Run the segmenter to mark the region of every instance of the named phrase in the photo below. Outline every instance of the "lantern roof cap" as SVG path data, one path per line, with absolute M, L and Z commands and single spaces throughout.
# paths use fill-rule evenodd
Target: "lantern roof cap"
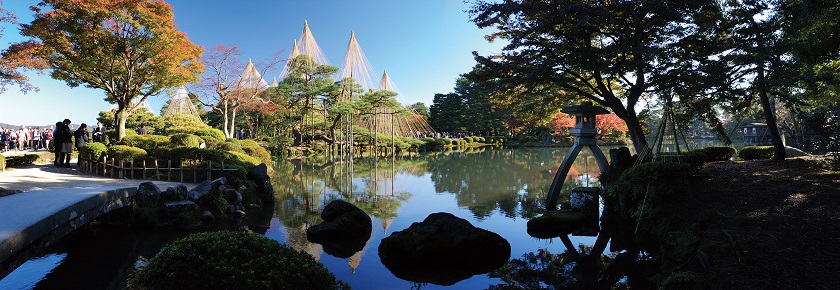
M 564 107 L 561 112 L 569 114 L 591 114 L 595 115 L 604 114 L 610 114 L 610 112 L 604 108 L 599 106 L 595 106 L 590 102 L 582 102 L 578 105 L 573 105 Z

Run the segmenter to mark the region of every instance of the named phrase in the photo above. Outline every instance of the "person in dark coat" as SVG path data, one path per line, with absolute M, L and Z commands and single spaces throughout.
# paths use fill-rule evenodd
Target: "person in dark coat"
M 60 130 L 64 123 L 60 121 L 55 123 L 55 131 L 53 132 L 54 148 L 55 157 L 54 160 L 54 166 L 57 167 L 61 167 L 60 163 L 59 162 L 61 156 L 60 153 L 60 148 L 61 130 Z
M 96 127 L 93 130 L 93 142 L 103 142 L 103 138 L 105 133 L 105 129 L 106 129 L 102 124 L 101 122 L 98 122 Z
M 60 130 L 61 139 L 56 144 L 59 149 L 60 153 L 59 160 L 59 167 L 70 167 L 71 154 L 73 150 L 73 140 L 72 142 L 73 133 L 69 126 L 71 122 L 69 119 L 63 119 L 62 126 Z
M 76 150 L 80 151 L 82 147 L 84 147 L 86 142 L 89 141 L 89 136 L 86 123 L 82 123 L 79 128 L 74 133 L 74 135 L 75 139 L 74 139 Z

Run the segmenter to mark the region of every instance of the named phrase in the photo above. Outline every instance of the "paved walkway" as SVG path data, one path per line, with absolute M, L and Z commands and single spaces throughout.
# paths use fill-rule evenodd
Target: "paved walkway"
M 9 168 L 0 173 L 0 188 L 8 190 L 18 190 L 22 192 L 0 197 L 0 262 L 4 261 L 12 255 L 34 243 L 47 233 L 55 230 L 58 225 L 55 221 L 79 220 L 85 223 L 96 216 L 84 217 L 78 216 L 99 206 L 108 206 L 103 204 L 130 195 L 126 189 L 134 188 L 147 180 L 133 179 L 119 179 L 94 176 L 79 170 L 76 166 L 76 160 L 72 160 L 70 168 L 56 167 L 51 164 L 35 164 Z M 164 189 L 181 183 L 175 182 L 153 181 L 159 188 Z M 14 264 L 8 269 L 0 269 L 0 279 L 18 265 Z M 193 188 L 196 184 L 184 183 L 189 188 Z M 4 155 L 14 155 L 14 152 L 4 152 Z M 59 234 L 55 238 L 60 238 L 64 234 Z
M 70 168 L 58 167 L 54 167 L 52 163 L 46 164 L 36 164 L 17 167 L 7 168 L 5 172 L 0 172 L 0 188 L 8 190 L 33 191 L 33 190 L 59 188 L 84 188 L 104 186 L 109 187 L 135 187 L 148 180 L 136 179 L 120 179 L 95 176 L 81 171 L 76 166 L 77 161 L 72 159 Z M 181 183 L 177 182 L 153 181 L 159 188 L 164 189 Z M 7 156 L 15 155 L 15 151 L 2 153 Z M 197 184 L 184 183 L 188 188 L 192 188 Z M 20 151 L 17 155 L 21 155 L 25 153 L 34 153 L 31 151 Z

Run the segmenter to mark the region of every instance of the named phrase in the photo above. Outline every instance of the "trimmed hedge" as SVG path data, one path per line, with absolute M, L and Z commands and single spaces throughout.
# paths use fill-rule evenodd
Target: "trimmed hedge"
M 707 162 L 716 161 L 724 161 L 729 160 L 735 155 L 737 151 L 734 147 L 728 146 L 711 146 L 698 150 L 705 154 Z
M 140 160 L 147 157 L 147 151 L 141 148 L 124 145 L 113 145 L 108 150 L 108 156 L 115 159 L 125 161 L 131 161 Z
M 203 129 L 195 130 L 192 134 L 196 135 L 200 137 L 206 141 L 209 137 L 219 142 L 226 140 L 226 138 L 224 134 L 221 130 L 213 128 L 205 128 L 207 129 Z
M 170 146 L 179 147 L 186 147 L 199 148 L 200 144 L 204 142 L 202 138 L 196 135 L 185 133 L 181 133 L 170 136 Z
M 130 136 L 126 136 L 116 144 L 140 148 L 146 151 L 154 151 L 159 148 L 166 147 L 170 144 L 171 140 L 169 136 L 159 135 L 134 135 Z
M 151 289 L 349 289 L 349 285 L 339 280 L 309 254 L 303 251 L 297 250 L 261 235 L 244 232 L 219 231 L 194 234 L 177 240 L 163 248 L 149 263 L 129 278 L 128 288 Z
M 747 146 L 742 148 L 738 154 L 739 158 L 743 160 L 749 160 L 768 159 L 772 158 L 774 154 L 774 150 L 773 146 Z
M 212 149 L 222 150 L 224 151 L 245 152 L 239 144 L 235 139 L 231 139 L 224 142 L 219 143 Z
M 94 160 L 101 160 L 103 156 L 107 154 L 109 149 L 104 143 L 96 142 L 87 142 L 84 147 L 81 148 L 80 153 L 83 157 L 87 158 L 91 158 Z
M 241 150 L 248 155 L 257 159 L 263 163 L 271 164 L 271 155 L 266 149 L 259 145 L 260 144 L 253 140 L 237 140 L 237 142 L 240 146 Z
M 244 153 L 210 149 L 204 149 L 185 147 L 178 147 L 180 148 L 159 149 L 154 156 L 156 158 L 176 161 L 179 160 L 187 162 L 198 162 L 197 167 L 202 168 L 207 166 L 206 162 L 212 162 L 214 168 L 224 163 L 226 168 L 235 168 L 239 170 L 226 172 L 226 177 L 228 182 L 234 184 L 245 184 L 247 171 L 260 164 L 261 161 Z

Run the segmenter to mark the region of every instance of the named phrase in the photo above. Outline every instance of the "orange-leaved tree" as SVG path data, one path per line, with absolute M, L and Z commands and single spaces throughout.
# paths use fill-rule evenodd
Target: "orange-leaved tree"
M 603 135 L 612 132 L 619 132 L 624 133 L 628 132 L 628 128 L 625 122 L 615 114 L 605 114 L 596 116 L 596 127 Z M 555 133 L 563 132 L 563 129 L 569 129 L 575 127 L 575 118 L 568 114 L 560 112 L 559 111 L 549 123 L 549 127 L 553 129 Z
M 0 57 L 0 93 L 3 93 L 8 85 L 18 85 L 24 93 L 30 90 L 37 90 L 37 88 L 30 84 L 27 76 L 22 73 L 23 70 L 30 69 L 42 69 L 46 67 L 44 63 L 33 57 L 37 47 L 33 42 L 29 41 L 12 45 L 3 51 Z M 6 23 L 17 24 L 17 18 L 15 14 L 8 10 L 0 7 L 0 23 Z M 0 26 L 0 39 L 3 35 L 4 27 Z M 2 0 L 0 0 L 0 5 L 2 5 Z
M 190 41 L 184 33 L 176 29 L 171 6 L 161 0 L 100 0 L 86 1 L 64 0 L 43 0 L 31 8 L 35 13 L 33 23 L 22 25 L 21 34 L 32 38 L 38 47 L 36 56 L 47 64 L 54 79 L 65 81 L 71 87 L 82 85 L 91 88 L 104 90 L 106 94 L 105 100 L 118 106 L 115 113 L 117 135 L 120 140 L 125 136 L 125 123 L 128 116 L 140 107 L 148 97 L 157 95 L 167 88 L 172 88 L 197 80 L 197 74 L 203 73 L 203 65 L 199 60 L 203 49 Z

